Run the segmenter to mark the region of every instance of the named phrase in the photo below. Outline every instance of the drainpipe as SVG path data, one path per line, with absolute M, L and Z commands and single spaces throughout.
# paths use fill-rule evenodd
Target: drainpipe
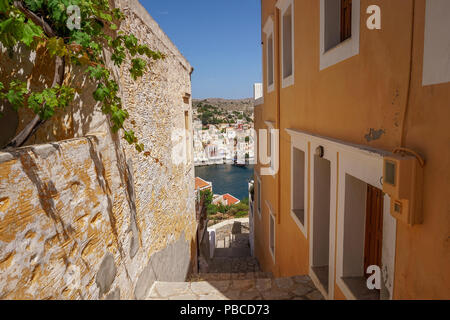
M 411 98 L 412 84 L 413 61 L 413 56 L 415 27 L 415 10 L 416 0 L 412 0 L 412 12 L 411 25 L 410 58 L 410 62 L 409 73 L 408 86 L 406 102 L 403 118 L 400 145 L 400 147 L 405 147 L 406 129 L 406 123 L 409 106 Z
M 276 120 L 278 128 L 281 131 L 281 120 L 280 116 L 281 102 L 281 82 L 282 78 L 281 73 L 282 73 L 281 56 L 281 46 L 280 17 L 281 11 L 277 7 L 276 12 L 276 16 L 275 18 L 277 30 L 277 63 L 277 102 L 276 100 L 277 107 L 277 111 Z M 278 190 L 277 213 L 277 224 L 281 224 L 281 173 L 280 175 L 281 167 L 280 163 L 281 137 L 281 132 L 280 132 L 278 136 L 279 155 L 278 164 L 278 178 L 277 180 Z

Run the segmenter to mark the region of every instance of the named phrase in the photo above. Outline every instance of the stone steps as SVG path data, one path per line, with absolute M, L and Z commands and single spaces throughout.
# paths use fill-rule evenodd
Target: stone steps
M 233 275 L 229 274 L 230 279 L 187 282 L 155 282 L 147 296 L 147 300 L 323 300 L 324 298 L 315 287 L 309 276 L 298 276 L 286 278 L 279 278 L 275 279 L 271 277 L 264 278 L 244 279 L 232 279 Z M 269 276 L 267 273 L 261 276 Z
M 216 253 L 218 256 L 211 259 L 208 263 L 208 267 L 200 271 L 202 272 L 213 273 L 240 273 L 257 272 L 261 271 L 259 265 L 258 261 L 253 257 L 245 256 L 249 252 L 240 252 L 239 249 L 216 249 Z M 235 255 L 240 254 L 240 257 L 232 257 L 233 253 Z M 230 250 L 230 252 L 222 252 L 219 250 Z
M 208 281 L 234 280 L 243 280 L 264 279 L 268 279 L 273 278 L 272 273 L 268 272 L 248 272 L 246 273 L 201 273 L 191 276 L 190 280 L 191 282 Z

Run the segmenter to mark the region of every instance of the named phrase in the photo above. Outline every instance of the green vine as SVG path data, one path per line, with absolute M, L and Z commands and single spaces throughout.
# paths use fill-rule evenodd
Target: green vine
M 33 50 L 44 47 L 45 53 L 61 61 L 66 65 L 84 66 L 83 70 L 96 85 L 93 95 L 94 99 L 99 102 L 103 113 L 109 116 L 113 132 L 117 133 L 120 129 L 124 129 L 124 139 L 139 152 L 144 151 L 144 145 L 138 141 L 133 130 L 124 128 L 124 121 L 129 118 L 129 113 L 124 108 L 119 95 L 119 87 L 105 61 L 104 53 L 105 49 L 111 53 L 111 59 L 115 66 L 120 67 L 129 55 L 131 59 L 130 75 L 135 80 L 142 76 L 149 67 L 145 57 L 155 60 L 164 59 L 163 54 L 139 43 L 138 39 L 132 34 L 116 30 L 125 16 L 121 10 L 111 8 L 108 0 L 26 0 L 22 1 L 0 0 L 0 42 L 11 52 L 16 44 L 21 43 Z M 74 100 L 76 89 L 63 73 L 60 83 L 54 83 L 51 87 L 38 92 L 29 90 L 26 83 L 14 80 L 6 84 L 0 82 L 0 99 L 8 101 L 16 111 L 24 107 L 30 108 L 39 119 L 35 125 L 39 125 L 51 118 L 58 109 L 64 109 Z M 79 28 L 68 28 L 67 21 L 71 18 L 67 12 L 70 6 L 78 6 L 80 14 Z M 151 154 L 146 152 L 146 157 Z

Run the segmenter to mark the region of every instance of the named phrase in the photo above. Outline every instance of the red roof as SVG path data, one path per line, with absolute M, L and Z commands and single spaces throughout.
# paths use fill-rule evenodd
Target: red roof
M 198 177 L 196 177 L 195 180 L 195 190 L 201 189 L 199 190 L 201 190 L 205 188 L 211 187 L 211 183 L 204 180 Z
M 236 198 L 229 194 L 225 194 L 224 196 L 223 194 L 223 198 L 227 203 L 228 205 L 232 205 L 237 203 L 241 201 L 240 200 Z

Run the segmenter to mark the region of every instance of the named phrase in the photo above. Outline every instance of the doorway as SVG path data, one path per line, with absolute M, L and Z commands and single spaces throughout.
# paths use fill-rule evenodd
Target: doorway
M 383 192 L 379 189 L 364 182 L 348 174 L 346 176 L 344 227 L 343 275 L 342 279 L 355 298 L 359 300 L 376 300 L 380 299 L 380 290 L 370 290 L 367 286 L 367 267 L 371 265 L 377 265 L 381 267 L 382 227 L 384 205 Z
M 313 217 L 313 239 L 312 270 L 316 276 L 326 293 L 328 293 L 329 273 L 329 258 L 330 212 L 330 194 L 331 172 L 331 164 L 328 160 L 315 156 L 314 159 L 314 182 Z

